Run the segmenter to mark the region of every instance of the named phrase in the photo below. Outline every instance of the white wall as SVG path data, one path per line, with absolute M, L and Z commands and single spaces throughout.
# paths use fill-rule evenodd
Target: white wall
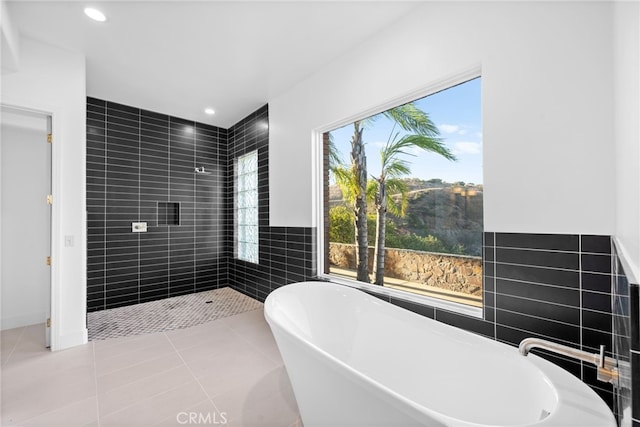
M 614 83 L 614 126 L 616 146 L 616 179 L 617 183 L 616 224 L 616 235 L 618 247 L 628 264 L 627 274 L 632 274 L 637 282 L 640 277 L 640 29 L 640 4 L 636 2 L 617 2 L 614 9 L 614 62 L 615 66 Z
M 17 72 L 2 75 L 0 98 L 4 104 L 28 108 L 52 114 L 54 139 L 53 154 L 53 191 L 54 201 L 53 212 L 54 220 L 52 232 L 53 286 L 52 320 L 53 324 L 52 349 L 56 350 L 84 343 L 87 339 L 86 320 L 86 203 L 85 183 L 86 179 L 86 145 L 85 122 L 86 106 L 85 61 L 82 55 L 21 37 L 19 65 Z M 73 247 L 64 247 L 64 236 L 72 236 L 75 243 Z
M 17 70 L 19 61 L 19 36 L 16 29 L 11 22 L 7 7 L 6 2 L 3 0 L 0 3 L 0 31 L 1 35 L 0 40 L 0 54 L 1 52 L 0 64 L 3 74 L 6 72 L 13 72 Z
M 431 85 L 469 68 L 480 65 L 482 70 L 485 229 L 492 231 L 613 234 L 615 219 L 614 165 L 612 99 L 612 6 L 606 3 L 496 2 L 429 2 L 346 55 L 331 63 L 289 91 L 270 101 L 270 221 L 273 226 L 313 226 L 312 130 L 368 110 L 399 96 Z
M 47 144 L 47 121 L 44 115 L 35 116 L 2 110 L 1 120 L 0 146 L 1 176 L 1 251 L 0 326 L 2 330 L 39 323 L 43 325 L 48 316 L 50 307 L 50 271 L 45 261 L 50 254 L 50 209 L 45 200 L 50 188 L 50 159 Z

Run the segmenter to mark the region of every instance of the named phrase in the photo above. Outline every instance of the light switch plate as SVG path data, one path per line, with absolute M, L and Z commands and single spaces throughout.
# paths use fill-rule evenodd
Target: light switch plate
M 147 222 L 133 222 L 132 225 L 132 232 L 147 232 Z

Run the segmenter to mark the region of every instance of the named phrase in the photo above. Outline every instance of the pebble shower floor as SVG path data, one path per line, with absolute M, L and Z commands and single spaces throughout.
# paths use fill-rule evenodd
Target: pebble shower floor
M 138 335 L 186 328 L 210 321 L 261 308 L 264 304 L 228 287 L 219 289 L 164 299 L 145 303 L 88 313 L 87 318 L 89 341 L 134 335 Z

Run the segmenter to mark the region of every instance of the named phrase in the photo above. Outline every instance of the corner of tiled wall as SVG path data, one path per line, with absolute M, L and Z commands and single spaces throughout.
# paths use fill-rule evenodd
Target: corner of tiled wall
M 616 390 L 616 398 L 614 411 L 621 427 L 640 427 L 640 286 L 625 273 L 625 260 L 618 251 L 614 239 L 612 243 L 613 260 L 612 265 L 614 272 L 612 283 L 613 297 L 613 325 L 615 348 L 615 357 L 619 360 L 620 385 Z
M 230 284 L 236 289 L 263 302 L 272 290 L 285 284 L 309 280 L 316 276 L 315 252 L 316 232 L 314 227 L 273 227 L 269 225 L 269 137 L 268 126 L 263 125 L 268 122 L 268 105 L 265 105 L 229 129 L 228 151 L 229 161 L 227 193 L 228 226 L 232 236 L 233 228 L 233 159 L 254 150 L 258 150 L 259 246 L 259 262 L 256 264 L 239 260 L 231 256 L 229 260 L 229 274 Z

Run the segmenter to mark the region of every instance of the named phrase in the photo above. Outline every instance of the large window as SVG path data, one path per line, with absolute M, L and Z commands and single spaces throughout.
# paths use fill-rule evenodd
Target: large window
M 356 285 L 379 286 L 392 295 L 410 295 L 410 299 L 434 299 L 476 307 L 482 307 L 482 263 L 483 199 L 480 76 L 426 96 L 323 133 L 324 155 L 324 274 Z
M 238 259 L 258 263 L 259 258 L 258 243 L 258 162 L 257 151 L 254 151 L 238 158 L 235 166 L 236 190 L 235 210 L 236 224 L 236 255 Z

